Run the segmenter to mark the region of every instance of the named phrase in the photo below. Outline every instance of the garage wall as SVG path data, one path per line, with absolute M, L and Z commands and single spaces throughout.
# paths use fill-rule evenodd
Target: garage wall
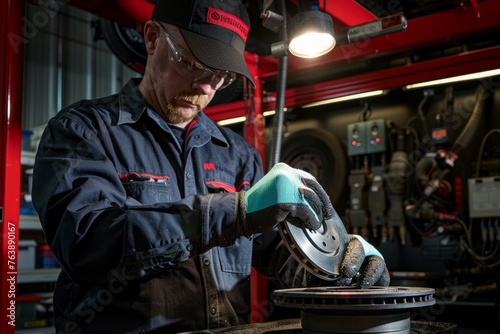
M 26 14 L 24 18 L 25 37 L 24 54 L 23 103 L 23 129 L 29 129 L 43 125 L 62 108 L 78 100 L 98 97 L 107 95 L 117 92 L 130 77 L 139 77 L 140 75 L 130 69 L 114 56 L 103 40 L 95 40 L 95 29 L 92 24 L 98 17 L 68 5 L 60 4 L 54 1 L 52 5 L 57 7 L 46 8 L 31 4 L 26 4 Z

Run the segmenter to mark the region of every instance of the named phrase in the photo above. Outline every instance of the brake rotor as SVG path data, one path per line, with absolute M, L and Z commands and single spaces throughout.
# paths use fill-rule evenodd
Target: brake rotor
M 337 287 L 326 287 L 283 289 L 274 291 L 276 305 L 280 306 L 307 309 L 322 310 L 353 311 L 373 311 L 403 309 L 428 306 L 435 304 L 435 300 L 433 297 L 434 289 L 430 288 L 414 287 L 401 287 L 395 286 L 383 287 L 375 286 L 362 288 L 354 286 L 341 286 Z
M 306 270 L 312 274 L 324 280 L 333 280 L 339 278 L 339 268 L 346 247 L 348 242 L 348 235 L 344 225 L 337 213 L 333 210 L 333 217 L 324 221 L 318 230 L 313 230 L 298 227 L 286 221 L 278 226 L 282 238 L 286 246 L 294 258 L 303 265 Z
M 337 334 L 354 333 L 377 334 L 412 334 L 410 308 L 429 306 L 436 303 L 433 297 L 434 289 L 430 288 L 410 287 L 372 287 L 362 288 L 351 286 L 343 287 L 327 287 L 275 290 L 275 305 L 302 309 L 301 316 L 302 334 Z

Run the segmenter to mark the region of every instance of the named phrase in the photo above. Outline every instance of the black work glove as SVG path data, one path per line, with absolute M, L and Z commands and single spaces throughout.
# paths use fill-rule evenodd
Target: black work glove
M 350 234 L 349 241 L 345 254 L 340 267 L 340 273 L 342 277 L 336 281 L 336 285 L 348 285 L 355 284 L 361 286 L 389 286 L 390 282 L 390 276 L 383 257 L 378 250 L 358 235 Z
M 273 229 L 279 222 L 287 221 L 299 227 L 315 230 L 321 226 L 322 221 L 332 214 L 328 212 L 329 204 L 329 197 L 312 175 L 304 171 L 293 168 L 284 163 L 278 163 L 259 181 L 248 191 L 240 193 L 240 211 L 242 215 L 242 234 L 248 237 L 253 234 L 267 231 Z

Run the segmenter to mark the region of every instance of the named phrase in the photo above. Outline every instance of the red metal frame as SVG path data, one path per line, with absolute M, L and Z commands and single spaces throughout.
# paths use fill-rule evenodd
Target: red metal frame
M 132 25 L 136 22 L 143 23 L 150 18 L 150 11 L 152 8 L 152 3 L 146 0 L 108 0 L 104 1 L 100 0 L 69 0 L 68 4 L 82 9 L 86 11 L 124 24 L 128 24 Z M 327 0 L 327 4 L 326 8 L 328 13 L 333 16 L 335 21 L 340 22 L 348 26 L 356 25 L 368 22 L 376 19 L 377 17 L 353 0 Z M 297 0 L 291 0 L 291 2 L 297 3 Z M 323 9 L 322 2 L 320 7 Z
M 351 0 L 326 0 L 326 12 L 332 16 L 336 22 L 340 22 L 347 26 L 352 26 L 361 24 L 372 21 L 377 19 L 377 17 L 355 1 Z M 320 1 L 319 5 L 321 11 L 325 11 L 325 7 L 323 5 L 324 1 Z M 297 5 L 298 0 L 289 0 Z
M 493 69 L 500 68 L 500 46 L 490 49 L 453 56 L 440 58 L 435 60 L 420 63 L 410 66 L 405 66 L 339 79 L 294 89 L 287 90 L 286 97 L 286 107 L 296 107 L 309 103 L 342 96 L 382 89 L 399 89 L 409 84 L 432 80 Z
M 0 225 L 1 273 L 1 289 L 0 302 L 1 312 L 0 333 L 14 333 L 14 328 L 8 325 L 4 314 L 13 298 L 9 296 L 10 285 L 5 283 L 10 274 L 8 259 L 9 224 L 15 227 L 12 234 L 17 242 L 19 225 L 21 126 L 22 78 L 22 49 L 25 42 L 22 32 L 25 1 L 17 0 L 3 0 L 0 8 L 2 41 L 0 45 L 2 52 L 0 56 L 0 99 L 2 103 L 0 110 L 0 159 L 5 163 L 0 165 L 0 206 L 2 213 Z M 406 31 L 372 39 L 362 43 L 340 46 L 325 56 L 312 60 L 305 60 L 290 56 L 288 60 L 288 77 L 291 79 L 325 66 L 340 66 L 347 63 L 366 60 L 377 56 L 410 51 L 414 49 L 458 40 L 478 34 L 499 30 L 500 3 L 496 0 L 485 0 L 478 3 L 478 10 L 467 1 L 463 7 L 410 20 Z M 330 98 L 378 89 L 395 89 L 411 83 L 496 68 L 500 62 L 500 46 L 479 51 L 353 76 L 286 90 L 285 107 L 293 107 Z M 258 87 L 255 91 L 255 111 L 245 126 L 245 137 L 265 157 L 264 138 L 261 132 L 262 110 L 274 110 L 274 95 L 270 95 L 263 100 L 261 82 L 276 80 L 278 60 L 270 56 L 262 57 L 246 55 L 252 74 L 256 79 Z M 145 0 L 68 0 L 68 4 L 121 23 L 135 26 L 146 21 L 152 9 L 151 3 Z M 372 20 L 372 15 L 351 0 L 327 0 L 327 11 L 337 20 L 348 26 L 364 23 Z M 245 106 L 243 100 L 209 108 L 206 113 L 216 121 L 245 115 Z M 267 292 L 263 282 L 252 280 L 252 301 L 258 302 L 252 310 L 257 317 L 262 312 L 260 302 L 267 300 Z M 262 318 L 253 318 L 252 321 L 262 321 Z
M 137 22 L 144 23 L 151 18 L 152 11 L 154 7 L 153 3 L 145 1 L 129 0 L 116 0 L 118 6 L 126 12 L 127 16 Z
M 139 23 L 145 23 L 150 17 L 150 15 L 144 15 L 144 8 L 152 9 L 151 3 L 144 0 L 123 0 L 123 3 L 130 7 L 122 8 L 118 0 L 66 0 L 67 4 L 78 8 L 85 11 L 121 24 L 125 26 L 135 27 Z M 136 20 L 140 19 L 140 21 Z
M 342 96 L 382 89 L 399 89 L 408 84 L 493 69 L 500 68 L 500 46 L 493 48 L 446 57 L 419 63 L 409 66 L 404 66 L 372 72 L 355 76 L 324 82 L 303 87 L 287 89 L 285 96 L 285 106 L 288 108 Z M 239 117 L 243 115 L 243 103 L 239 101 L 228 104 L 211 107 L 206 110 L 207 115 L 215 120 Z M 274 95 L 270 94 L 263 104 L 264 110 L 274 110 Z
M 264 167 L 265 165 L 265 139 L 264 135 L 265 125 L 265 120 L 262 114 L 262 89 L 260 79 L 258 76 L 258 56 L 249 54 L 245 55 L 247 61 L 249 70 L 255 82 L 255 89 L 246 88 L 254 93 L 248 96 L 244 110 L 246 119 L 244 129 L 244 134 L 246 141 L 258 151 L 261 157 Z M 251 310 L 250 319 L 250 323 L 258 323 L 267 321 L 268 315 L 268 308 L 267 281 L 262 275 L 252 268 L 250 279 L 250 297 L 251 301 L 250 310 Z
M 342 66 L 342 64 L 359 61 L 383 55 L 409 51 L 422 47 L 441 44 L 486 32 L 500 30 L 500 26 L 497 19 L 500 15 L 500 3 L 496 0 L 483 0 L 477 4 L 477 11 L 472 3 L 466 2 L 457 3 L 457 8 L 408 20 L 408 27 L 406 31 L 375 38 L 361 42 L 337 47 L 326 55 L 315 59 L 304 59 L 289 55 L 287 75 L 290 80 L 295 77 L 326 65 Z M 136 26 L 143 23 L 149 18 L 152 7 L 151 3 L 146 0 L 70 0 L 68 4 L 126 25 Z M 372 21 L 377 18 L 353 0 L 327 0 L 326 10 L 337 21 L 342 22 L 347 27 Z M 259 59 L 258 75 L 262 81 L 269 81 L 276 80 L 278 64 L 278 60 L 270 55 Z M 336 33 L 341 34 L 346 32 L 338 31 Z M 478 11 L 482 14 L 479 18 Z
M 400 32 L 334 48 L 331 52 L 323 56 L 312 59 L 304 59 L 289 55 L 288 60 L 288 78 L 292 78 L 309 73 L 315 69 L 327 66 L 339 66 L 380 56 L 410 51 L 420 48 L 443 44 L 491 31 L 500 31 L 500 25 L 498 18 L 500 14 L 500 2 L 496 0 L 485 0 L 478 4 L 481 15 L 478 19 L 476 10 L 471 6 L 466 6 L 452 10 L 445 11 L 409 20 L 406 32 Z M 261 80 L 266 81 L 276 80 L 278 59 L 269 56 L 260 58 L 259 68 Z M 329 10 L 334 11 L 331 5 Z
M 334 80 L 323 82 L 302 87 L 287 89 L 285 96 L 285 106 L 288 108 L 342 96 L 366 92 L 381 89 L 399 89 L 409 84 L 482 71 L 500 68 L 500 46 L 427 61 L 407 66 L 402 66 Z M 238 101 L 223 105 L 211 107 L 205 110 L 208 116 L 217 121 L 229 118 L 239 117 L 243 115 L 243 103 Z M 274 110 L 274 93 L 267 96 L 263 104 L 264 110 Z
M 0 332 L 6 334 L 15 333 L 15 321 L 13 327 L 11 320 L 15 320 L 15 300 L 17 288 L 17 242 L 19 234 L 20 183 L 21 173 L 20 159 L 21 155 L 21 118 L 23 49 L 24 43 L 29 42 L 22 34 L 22 26 L 25 2 L 17 0 L 3 0 L 0 7 L 1 25 L 0 32 L 1 38 L 0 47 L 3 51 L 0 55 L 0 99 L 1 103 L 0 112 L 0 161 L 4 162 L 0 167 L 0 208 L 3 212 L 0 216 L 1 284 L 0 305 L 1 309 Z

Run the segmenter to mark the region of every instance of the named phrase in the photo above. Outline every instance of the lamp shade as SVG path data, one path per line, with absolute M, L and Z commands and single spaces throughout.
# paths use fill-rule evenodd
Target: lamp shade
M 304 58 L 312 58 L 320 56 L 329 52 L 334 48 L 336 41 L 334 37 L 333 20 L 328 14 L 318 11 L 306 11 L 299 13 L 290 20 L 290 37 L 289 50 L 293 55 Z

